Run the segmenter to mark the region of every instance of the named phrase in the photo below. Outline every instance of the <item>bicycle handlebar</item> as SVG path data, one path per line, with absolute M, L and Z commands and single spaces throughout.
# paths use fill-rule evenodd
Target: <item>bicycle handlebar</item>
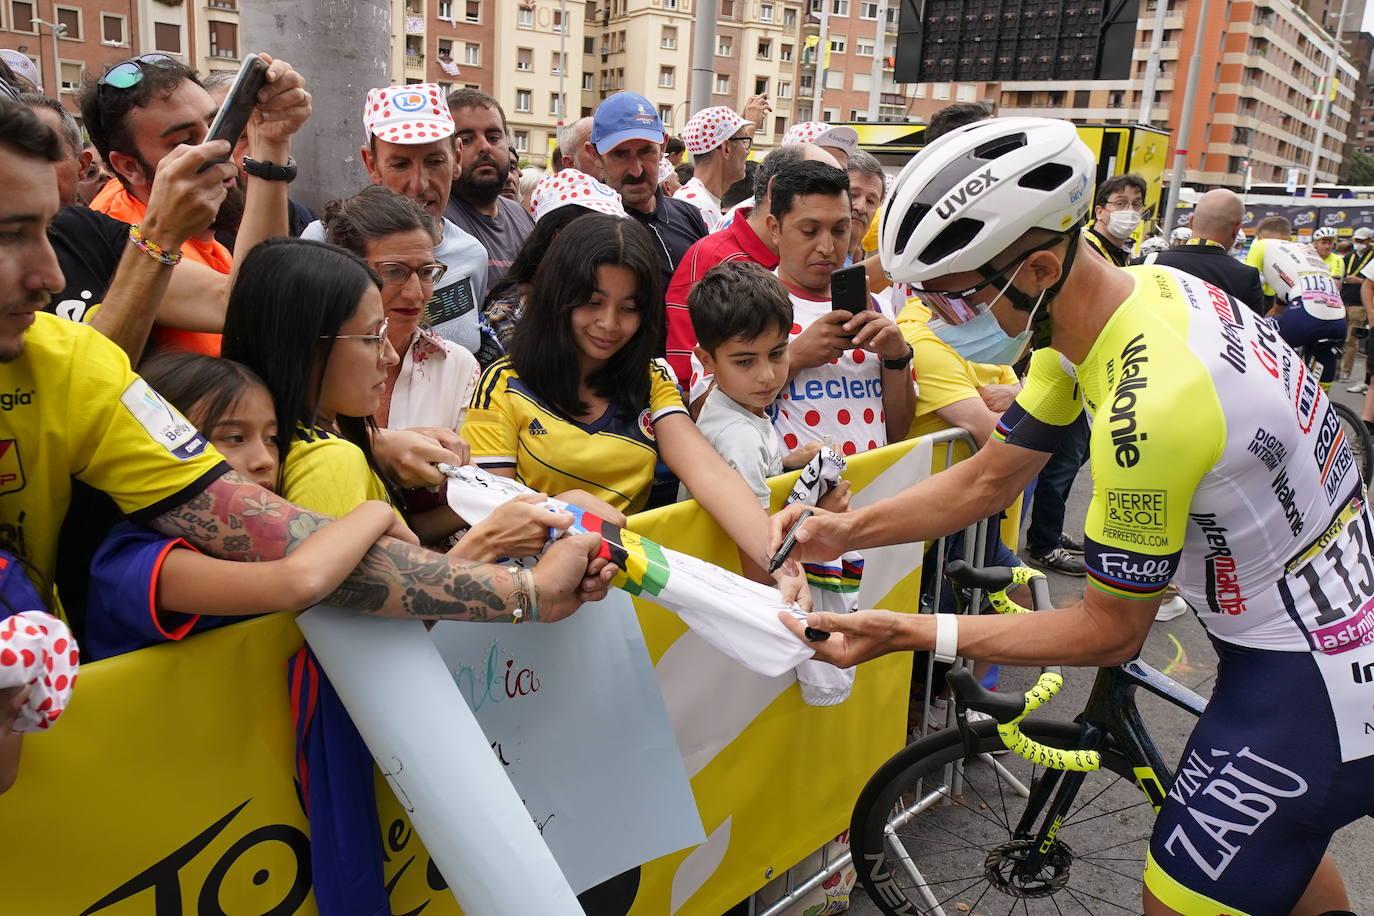
M 1019 726 L 1023 719 L 1053 698 L 1063 686 L 1063 677 L 1056 668 L 1043 672 L 1036 684 L 1020 698 L 1000 695 L 981 686 L 968 668 L 957 667 L 949 672 L 946 679 L 958 703 L 989 715 L 996 721 L 999 735 L 1008 749 L 1034 764 L 1050 769 L 1088 772 L 1100 769 L 1100 753 L 1096 751 L 1059 749 L 1038 742 L 1023 733 Z M 948 564 L 946 571 L 952 580 L 963 587 L 979 587 L 987 590 L 989 602 L 998 613 L 1031 613 L 1005 593 L 1015 585 L 1029 585 L 1032 595 L 1032 604 L 1037 610 L 1051 606 L 1047 580 L 1043 573 L 1026 566 L 973 568 L 959 559 Z

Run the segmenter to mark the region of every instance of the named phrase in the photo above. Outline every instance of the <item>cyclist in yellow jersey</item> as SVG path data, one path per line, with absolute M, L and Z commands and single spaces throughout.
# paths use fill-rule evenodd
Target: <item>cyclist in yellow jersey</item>
M 1365 664 L 1374 672 L 1374 522 L 1340 425 L 1317 380 L 1269 324 L 1217 288 L 1186 274 L 1152 265 L 1120 269 L 1090 254 L 1080 233 L 1096 163 L 1068 121 L 1007 117 L 952 131 L 909 162 L 894 186 L 880 232 L 883 266 L 947 322 L 993 322 L 1007 338 L 1035 348 L 1024 389 L 999 423 L 995 438 L 971 458 L 889 499 L 843 515 L 818 512 L 798 528 L 796 558 L 806 560 L 866 547 L 931 539 L 954 532 L 1008 505 L 1043 467 L 1055 443 L 1085 410 L 1091 417 L 1093 496 L 1086 524 L 1087 587 L 1081 600 L 1063 608 L 1014 617 L 895 614 L 877 610 L 845 615 L 812 614 L 806 624 L 833 635 L 813 644 L 819 659 L 850 666 L 891 651 L 918 650 L 1020 666 L 1121 664 L 1135 656 L 1149 631 L 1166 585 L 1173 582 L 1213 639 L 1220 661 L 1215 690 L 1184 751 L 1190 766 L 1173 780 L 1152 834 L 1142 904 L 1148 916 L 1345 912 L 1350 902 L 1325 848 L 1337 828 L 1374 811 L 1374 735 L 1366 734 Z M 800 512 L 789 508 L 774 517 L 774 544 L 797 522 Z
M 1264 272 L 1264 254 L 1269 240 L 1288 241 L 1292 238 L 1291 224 L 1287 218 L 1280 216 L 1271 216 L 1260 220 L 1256 227 L 1254 240 L 1246 253 L 1245 263 L 1260 272 L 1262 277 Z M 1263 283 L 1263 292 L 1270 306 L 1276 291 L 1267 283 Z
M 0 270 L 0 460 L 0 543 L 22 560 L 41 594 L 50 595 L 58 531 L 68 510 L 74 478 L 108 494 L 125 514 L 170 536 L 182 536 L 196 548 L 222 558 L 246 561 L 280 558 L 327 518 L 303 511 L 232 472 L 199 432 L 132 371 L 124 351 L 92 329 L 41 312 L 51 292 L 65 285 L 46 231 L 60 204 L 54 167 L 61 155 L 58 138 L 24 107 L 0 100 Z M 526 573 L 460 561 L 422 550 L 411 542 L 383 536 L 348 580 L 329 598 L 330 602 L 380 616 L 512 620 Z M 540 619 L 557 619 L 573 612 L 585 598 L 603 596 L 610 573 L 594 558 L 600 539 L 590 536 L 555 545 L 533 573 Z M 301 80 L 281 61 L 269 73 L 267 110 L 276 111 L 310 103 Z M 226 180 L 234 176 L 231 164 L 214 166 Z
M 1331 276 L 1338 284 L 1345 278 L 1345 260 L 1333 250 L 1337 239 L 1337 230 L 1332 227 L 1322 227 L 1314 231 L 1312 239 L 1312 247 L 1331 272 Z

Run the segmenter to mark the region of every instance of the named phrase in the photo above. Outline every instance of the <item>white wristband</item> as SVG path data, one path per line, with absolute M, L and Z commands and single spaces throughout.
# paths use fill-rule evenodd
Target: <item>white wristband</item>
M 937 613 L 935 617 L 936 623 L 936 635 L 934 649 L 934 654 L 936 661 L 947 664 L 955 661 L 957 657 L 958 629 L 958 618 L 955 614 Z

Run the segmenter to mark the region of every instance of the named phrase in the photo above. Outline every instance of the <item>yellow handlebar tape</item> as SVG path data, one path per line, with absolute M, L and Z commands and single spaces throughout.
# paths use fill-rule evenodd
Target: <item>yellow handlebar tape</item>
M 1031 613 L 1030 609 L 1021 606 L 1007 595 L 1007 590 L 1017 585 L 1027 585 L 1033 577 L 1044 578 L 1044 573 L 1027 566 L 1017 566 L 1012 569 L 1012 581 L 1005 589 L 995 592 L 989 593 L 988 600 L 995 611 L 1001 614 L 1018 613 Z

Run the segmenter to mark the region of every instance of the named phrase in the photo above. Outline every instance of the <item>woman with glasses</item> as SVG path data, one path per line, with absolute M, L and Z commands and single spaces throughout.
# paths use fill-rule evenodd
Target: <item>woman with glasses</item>
M 465 523 L 446 507 L 409 506 L 404 492 L 385 476 L 374 457 L 371 438 L 390 378 L 400 361 L 383 303 L 384 282 L 366 262 L 341 248 L 319 242 L 279 237 L 253 248 L 245 259 L 229 298 L 224 335 L 224 356 L 246 365 L 265 381 L 275 404 L 281 451 L 279 494 L 299 506 L 340 518 L 368 499 L 391 501 L 423 544 L 445 544 Z M 550 527 L 565 528 L 573 521 L 568 514 L 548 512 L 530 502 L 511 501 L 466 533 L 449 552 L 477 563 L 534 554 L 545 545 Z
M 441 237 L 441 227 L 418 204 L 378 184 L 369 187 L 350 198 L 328 203 L 323 218 L 327 241 L 358 255 L 380 276 L 382 305 L 388 328 L 388 340 L 401 359 L 388 369 L 382 402 L 374 417 L 379 425 L 392 429 L 429 427 L 456 430 L 472 393 L 480 367 L 471 352 L 436 335 L 425 324 L 425 307 L 437 282 L 445 275 L 446 265 L 437 263 L 433 252 Z

